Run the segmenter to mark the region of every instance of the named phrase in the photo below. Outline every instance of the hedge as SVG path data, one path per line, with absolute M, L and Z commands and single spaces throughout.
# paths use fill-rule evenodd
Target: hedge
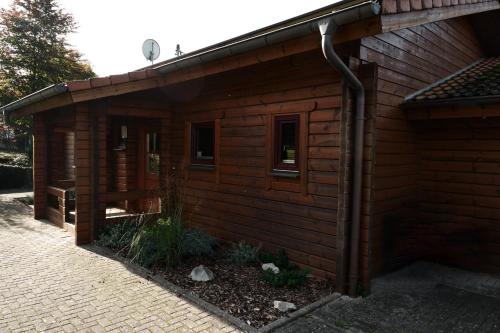
M 27 187 L 32 187 L 32 167 L 27 167 L 13 166 L 4 164 L 0 164 L 0 189 L 9 189 Z

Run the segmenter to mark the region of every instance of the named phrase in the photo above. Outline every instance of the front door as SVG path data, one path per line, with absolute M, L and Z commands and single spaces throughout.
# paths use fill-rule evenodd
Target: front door
M 149 122 L 139 126 L 139 140 L 138 159 L 139 163 L 138 168 L 138 181 L 139 189 L 144 190 L 155 190 L 159 189 L 159 175 L 160 153 L 160 138 L 159 133 L 160 128 L 158 124 Z M 142 212 L 158 212 L 160 205 L 158 196 L 141 200 L 139 204 Z

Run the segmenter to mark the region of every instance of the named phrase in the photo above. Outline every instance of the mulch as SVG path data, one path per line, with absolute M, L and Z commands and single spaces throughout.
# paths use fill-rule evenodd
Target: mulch
M 202 299 L 239 318 L 251 326 L 258 328 L 287 315 L 273 308 L 273 304 L 275 300 L 291 302 L 295 304 L 298 309 L 333 293 L 335 287 L 328 281 L 310 279 L 306 286 L 295 288 L 275 288 L 262 279 L 262 271 L 260 264 L 244 265 L 236 265 L 228 260 L 221 248 L 214 257 L 194 257 L 186 259 L 177 267 L 155 272 L 172 283 L 178 286 L 190 291 Z M 215 275 L 214 280 L 207 282 L 193 282 L 189 276 L 192 269 L 199 265 L 203 265 L 209 268 Z

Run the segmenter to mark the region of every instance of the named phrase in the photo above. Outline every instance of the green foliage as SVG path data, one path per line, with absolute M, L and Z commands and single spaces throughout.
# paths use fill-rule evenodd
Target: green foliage
M 31 186 L 32 181 L 31 180 L 32 172 L 32 168 L 9 165 L 0 164 L 0 189 L 7 189 L 20 188 L 28 186 Z
M 85 79 L 95 76 L 89 64 L 82 59 L 82 55 L 68 44 L 66 39 L 68 35 L 76 30 L 76 25 L 73 16 L 61 10 L 55 0 L 14 0 L 10 8 L 0 10 L 0 105 L 4 105 L 14 100 L 44 88 L 50 85 L 76 79 Z M 16 124 L 27 132 L 31 127 L 31 118 L 25 118 Z
M 307 270 L 302 270 L 298 269 L 288 270 L 287 269 L 281 270 L 278 274 L 274 274 L 271 270 L 265 270 L 263 274 L 263 279 L 270 283 L 274 288 L 282 287 L 295 288 L 304 285 L 308 282 L 308 276 L 310 272 Z
M 279 249 L 276 255 L 268 253 L 263 253 L 259 256 L 261 261 L 267 263 L 274 263 L 280 270 L 279 274 L 274 274 L 271 269 L 263 271 L 263 279 L 271 284 L 274 288 L 282 287 L 295 288 L 306 284 L 308 281 L 310 270 L 306 269 L 302 270 L 296 265 L 289 263 L 288 257 L 283 249 Z
M 259 255 L 259 260 L 263 263 L 273 263 L 278 267 L 281 269 L 287 269 L 297 267 L 294 265 L 290 265 L 288 257 L 284 249 L 279 249 L 275 255 L 271 253 L 265 252 L 261 252 Z
M 27 155 L 25 154 L 14 152 L 0 152 L 0 164 L 4 164 L 13 166 L 30 167 L 31 167 L 31 162 Z
M 261 263 L 269 263 L 274 262 L 275 258 L 275 256 L 271 253 L 263 251 L 260 251 L 258 257 L 258 258 Z
M 336 326 L 342 329 L 348 329 L 350 328 L 350 324 L 346 321 L 342 319 L 337 319 L 335 322 L 335 326 Z
M 100 234 L 98 239 L 96 243 L 101 246 L 120 251 L 129 247 L 131 243 L 134 236 L 139 229 L 140 225 L 135 220 L 131 219 L 120 223 L 113 224 L 106 226 L 104 232 Z
M 142 226 L 134 236 L 131 243 L 128 255 L 135 262 L 146 267 L 152 267 L 164 264 L 168 266 L 176 266 L 180 261 L 182 253 L 182 247 L 183 231 L 182 224 L 176 219 L 171 217 L 167 219 L 159 219 L 154 223 Z
M 232 262 L 239 265 L 247 264 L 257 262 L 258 257 L 258 253 L 261 247 L 255 247 L 248 243 L 243 240 L 236 244 L 233 244 L 229 252 L 229 257 Z
M 362 296 L 360 297 L 365 298 L 369 296 L 369 294 L 367 290 L 363 287 L 361 283 L 358 283 L 357 290 L 357 295 Z
M 216 244 L 216 240 L 211 236 L 201 230 L 195 229 L 188 229 L 184 231 L 182 240 L 181 251 L 183 257 L 188 256 L 211 256 L 214 252 L 214 248 Z
M 115 249 L 126 249 L 128 257 L 139 264 L 149 268 L 162 265 L 175 266 L 181 261 L 182 257 L 189 256 L 212 255 L 216 240 L 201 230 L 191 229 L 184 229 L 183 225 L 184 219 L 182 198 L 180 193 L 174 186 L 164 197 L 163 203 L 168 202 L 162 209 L 162 217 L 151 221 L 151 216 L 157 215 L 146 214 L 140 215 L 138 219 L 116 225 L 104 232 L 97 244 Z

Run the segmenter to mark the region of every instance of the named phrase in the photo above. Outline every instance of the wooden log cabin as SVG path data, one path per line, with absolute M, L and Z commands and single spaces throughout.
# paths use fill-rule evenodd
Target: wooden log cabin
M 500 17 L 498 0 L 385 0 L 381 2 L 346 0 L 144 69 L 124 74 L 54 85 L 1 108 L 11 120 L 32 114 L 34 121 L 34 167 L 35 219 L 46 218 L 72 231 L 77 245 L 95 240 L 99 227 L 120 215 L 160 209 L 159 193 L 169 186 L 167 179 L 177 179 L 182 186 L 189 224 L 226 241 L 247 240 L 268 250 L 285 249 L 294 262 L 312 269 L 315 276 L 333 279 L 339 292 L 355 292 L 360 285 L 368 290 L 372 278 L 420 258 L 474 270 L 500 273 L 500 139 L 499 44 L 496 23 Z M 474 85 L 488 88 L 473 90 Z

